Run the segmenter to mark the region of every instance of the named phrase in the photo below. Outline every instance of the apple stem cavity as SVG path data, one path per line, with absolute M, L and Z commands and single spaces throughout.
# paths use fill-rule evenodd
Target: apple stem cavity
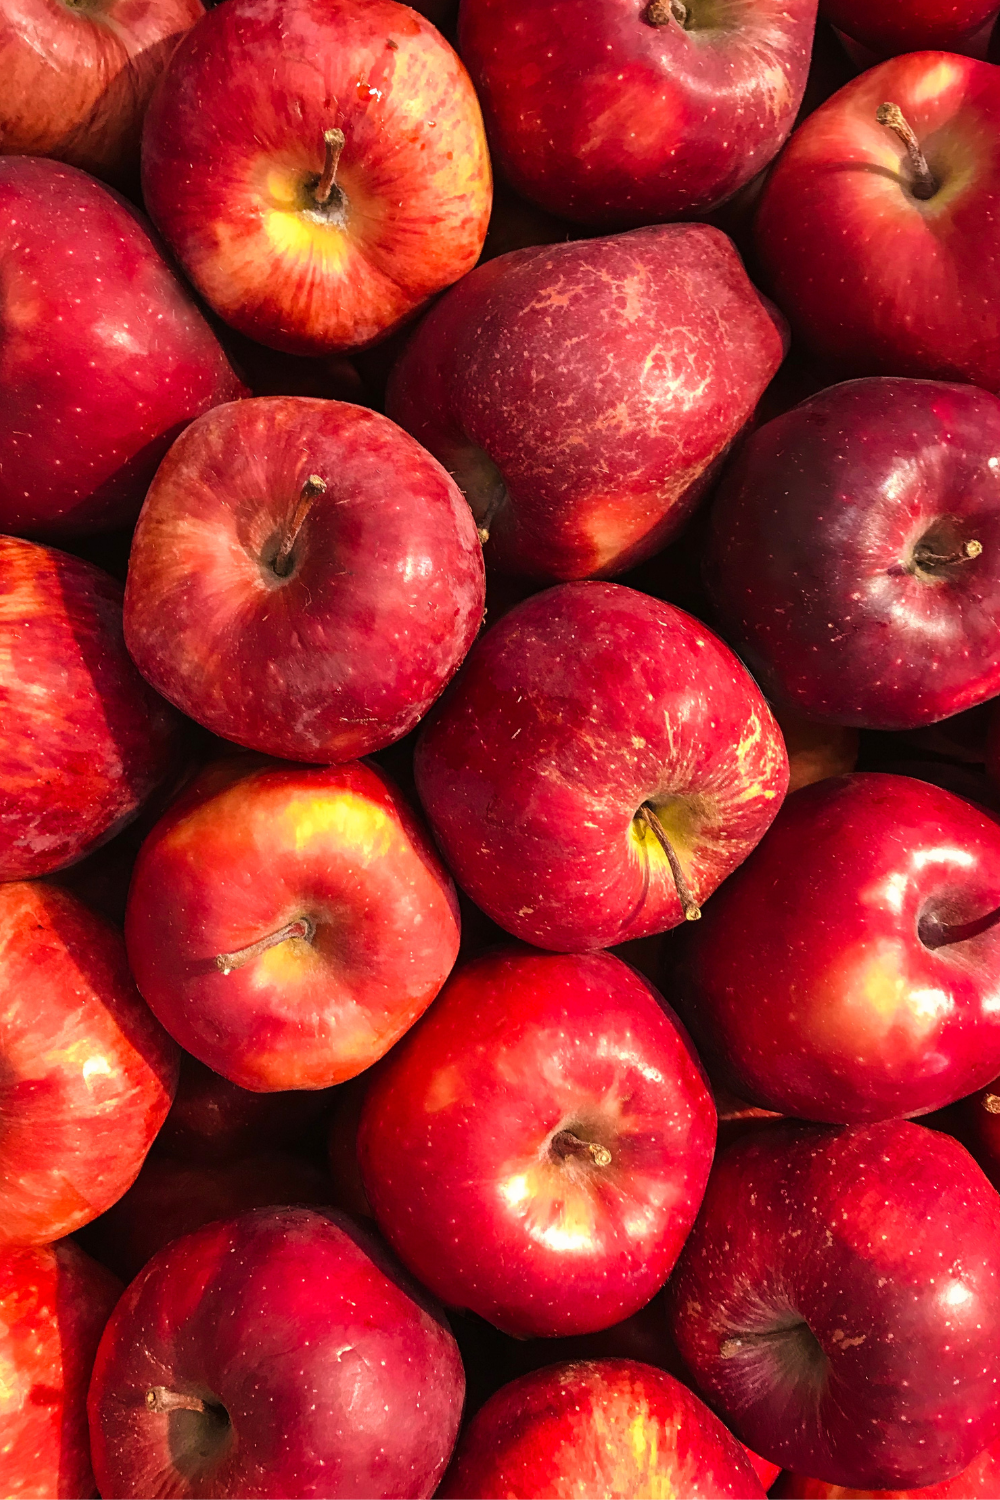
M 314 199 L 318 206 L 325 206 L 329 201 L 336 185 L 336 176 L 340 159 L 345 143 L 345 134 L 338 128 L 332 128 L 324 131 L 325 159 L 323 171 L 313 193 Z
M 608 1148 L 595 1142 L 586 1141 L 566 1128 L 555 1133 L 550 1143 L 552 1152 L 560 1159 L 588 1157 L 595 1166 L 604 1167 L 611 1165 L 612 1154 Z
M 315 933 L 315 924 L 308 918 L 303 917 L 295 920 L 243 949 L 217 955 L 215 961 L 217 967 L 223 975 L 227 975 L 237 969 L 242 967 L 268 950 L 291 939 L 300 938 L 311 941 Z
M 889 102 L 881 104 L 876 112 L 876 121 L 894 132 L 906 148 L 914 175 L 914 180 L 911 186 L 912 195 L 920 200 L 928 200 L 938 192 L 938 185 L 933 176 L 913 130 L 898 105 Z
M 146 1392 L 145 1404 L 148 1411 L 159 1414 L 182 1410 L 204 1413 L 210 1409 L 204 1401 L 195 1396 L 179 1393 L 162 1386 L 156 1386 Z
M 640 807 L 637 816 L 653 833 L 660 844 L 667 860 L 686 922 L 700 920 L 701 910 L 691 891 L 677 855 L 656 812 L 647 802 Z
M 668 25 L 672 20 L 686 30 L 690 17 L 689 8 L 679 0 L 650 0 L 643 13 L 643 19 L 649 24 L 655 27 Z
M 325 493 L 327 487 L 325 481 L 316 475 L 310 475 L 302 489 L 294 511 L 285 527 L 284 535 L 271 565 L 274 573 L 281 578 L 287 577 L 292 569 L 292 553 L 301 528 L 314 501 L 318 495 Z

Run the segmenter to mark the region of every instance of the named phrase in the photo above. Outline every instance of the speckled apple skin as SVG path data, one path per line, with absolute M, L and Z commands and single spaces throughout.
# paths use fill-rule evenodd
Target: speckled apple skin
M 906 1489 L 856 1489 L 785 1472 L 771 1493 L 778 1500 L 993 1500 L 1000 1491 L 1000 1440 L 996 1440 L 972 1461 L 970 1465 L 951 1478 L 932 1485 Z

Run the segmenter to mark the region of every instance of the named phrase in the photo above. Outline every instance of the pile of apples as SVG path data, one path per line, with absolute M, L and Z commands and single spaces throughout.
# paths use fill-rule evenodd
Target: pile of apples
M 1000 0 L 713 0 L 460 0 L 222 0 L 0 0 L 0 1496 L 31 1497 L 558 1497 L 1000 1497 Z

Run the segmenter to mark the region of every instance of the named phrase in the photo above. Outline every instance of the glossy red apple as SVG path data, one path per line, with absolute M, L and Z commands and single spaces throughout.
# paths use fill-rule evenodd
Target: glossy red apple
M 771 1494 L 781 1500 L 993 1500 L 1000 1491 L 1000 1438 L 981 1453 L 963 1470 L 952 1478 L 929 1486 L 900 1490 L 857 1490 L 785 1472 Z
M 137 1498 L 166 1488 L 178 1495 L 209 1494 L 231 1500 L 316 1496 L 339 1500 L 362 1496 L 433 1496 L 459 1429 L 464 1383 L 458 1349 L 439 1312 L 378 1244 L 343 1215 L 291 1208 L 263 1209 L 200 1230 L 159 1251 L 121 1299 L 100 1343 L 89 1399 L 94 1471 L 102 1494 Z
M 718 1419 L 695 1395 L 669 1374 L 637 1361 L 611 1359 L 552 1365 L 510 1383 L 490 1399 L 465 1429 L 439 1494 L 446 1500 L 487 1500 L 500 1494 L 514 1500 L 532 1500 L 541 1495 L 567 1500 L 584 1495 L 630 1500 L 639 1495 L 681 1495 L 697 1500 L 701 1497 L 763 1497 L 764 1491 L 742 1449 Z
M 117 1277 L 78 1248 L 70 1239 L 51 1245 L 2 1250 L 0 1260 L 0 1492 L 10 1500 L 82 1500 L 94 1494 L 86 1404 L 87 1391 L 99 1339 L 123 1288 Z
M 725 476 L 714 501 L 707 567 L 717 621 L 770 699 L 819 720 L 874 729 L 907 729 L 947 718 L 1000 693 L 1000 400 L 987 392 L 939 382 L 873 378 L 843 383 L 821 393 L 755 432 Z
M 205 13 L 200 0 L 9 0 L 0 19 L 0 73 L 5 83 L 0 108 L 0 152 L 11 154 L 57 158 L 117 184 L 137 185 L 141 128 L 151 92 L 182 35 Z
M 0 156 L 0 215 L 5 225 L 0 257 L 0 530 L 17 534 L 56 537 L 132 525 L 157 466 L 173 439 L 199 412 L 243 394 L 243 388 L 190 294 L 165 261 L 142 216 L 104 186 L 72 167 L 41 159 Z
M 77 861 L 118 832 L 137 812 L 169 770 L 179 747 L 178 717 L 146 684 L 128 656 L 122 635 L 122 586 L 101 570 L 61 551 L 11 537 L 0 537 L 0 659 L 4 660 L 0 698 L 0 880 L 14 880 L 47 874 Z
M 253 1090 L 324 1089 L 362 1072 L 387 1051 L 429 1005 L 454 965 L 460 939 L 455 891 L 421 823 L 386 778 L 361 762 L 335 768 L 294 767 L 237 757 L 207 768 L 157 825 L 140 852 L 130 889 L 125 932 L 132 972 L 148 1005 L 186 1050 L 236 1085 Z
M 580 582 L 549 589 L 517 606 L 477 642 L 455 687 L 427 722 L 415 753 L 417 788 L 447 862 L 468 895 L 503 928 L 540 947 L 566 951 L 604 947 L 667 929 L 696 914 L 698 907 L 759 841 L 782 802 L 788 775 L 783 741 L 764 700 L 739 662 L 703 624 L 671 606 L 614 583 Z
M 963 1147 L 947 1136 L 905 1121 L 844 1128 L 785 1123 L 754 1131 L 717 1156 L 702 1209 L 671 1282 L 672 1332 L 702 1392 L 742 1440 L 766 1458 L 843 1485 L 905 1488 L 951 1478 L 997 1437 L 1000 1423 L 1000 1199 Z
M 483 560 L 472 517 L 453 481 L 438 463 L 386 417 L 365 408 L 317 398 L 260 398 L 217 407 L 192 426 L 172 448 L 149 491 L 133 541 L 125 599 L 125 641 L 140 670 L 160 693 L 214 733 L 267 754 L 307 761 L 345 761 L 387 745 L 413 728 L 457 669 L 480 627 L 484 601 Z
M 707 225 L 660 225 L 620 236 L 520 250 L 476 268 L 434 308 L 409 342 L 390 379 L 386 409 L 454 474 L 476 517 L 491 567 L 544 580 L 619 573 L 658 551 L 690 515 L 721 457 L 748 419 L 784 355 L 784 325 L 751 285 L 731 240 Z
M 473 266 L 483 245 L 490 208 L 490 168 L 479 105 L 462 63 L 430 22 L 394 0 L 228 0 L 207 15 L 181 43 L 150 104 L 143 137 L 142 181 L 145 203 L 198 291 L 225 320 L 255 340 L 292 353 L 317 354 L 363 346 L 390 332 Z
M 218 1165 L 293 1142 L 338 1098 L 334 1090 L 295 1090 L 263 1094 L 244 1089 L 217 1074 L 189 1054 L 182 1053 L 177 1091 L 169 1113 L 154 1143 L 154 1154 L 197 1165 Z
M 478 1313 L 509 1333 L 522 1337 L 549 1337 L 606 1328 L 640 1309 L 665 1282 L 694 1219 L 711 1165 L 716 1118 L 707 1082 L 685 1033 L 657 992 L 638 974 L 608 954 L 562 956 L 506 948 L 467 964 L 455 973 L 429 1014 L 380 1067 L 367 1092 L 358 1132 L 358 1155 L 364 1186 L 378 1223 L 403 1263 L 444 1303 Z
M 890 375 L 966 381 L 1000 392 L 1000 257 L 995 254 L 994 224 L 1000 205 L 1000 72 L 992 65 L 947 53 L 920 52 L 886 62 L 848 84 L 806 120 L 793 135 L 764 188 L 756 221 L 754 240 L 767 287 L 790 320 L 797 342 L 847 375 Z M 897 107 L 887 124 L 878 123 L 882 105 Z M 912 134 L 914 159 L 896 130 Z
M 461 0 L 458 43 L 483 102 L 490 141 L 500 167 L 517 190 L 562 217 L 594 225 L 619 227 L 703 213 L 754 177 L 775 156 L 792 127 L 805 86 L 816 14 L 815 0 L 728 0 L 722 8 L 710 0 L 654 0 L 647 4 L 610 0 L 586 16 L 537 0 Z
M 964 1097 L 1000 1072 L 1000 827 L 995 819 L 949 792 L 910 777 L 863 773 L 819 782 L 790 796 L 761 846 L 706 909 L 698 930 L 685 933 L 680 969 L 666 989 L 721 1081 L 750 1102 L 794 1116 L 840 1123 L 924 1114 Z
M 1000 10 L 997 0 L 875 0 L 820 0 L 820 13 L 850 39 L 860 44 L 877 58 L 928 50 L 955 52 L 984 57 L 990 32 Z M 863 67 L 870 64 L 859 54 L 858 59 Z
M 177 1078 L 178 1050 L 142 1003 L 127 968 L 124 946 L 115 929 L 59 888 L 41 882 L 0 884 L 0 1183 L 0 1243 L 2 1247 L 48 1243 L 79 1228 L 114 1203 L 131 1184 L 169 1108 Z

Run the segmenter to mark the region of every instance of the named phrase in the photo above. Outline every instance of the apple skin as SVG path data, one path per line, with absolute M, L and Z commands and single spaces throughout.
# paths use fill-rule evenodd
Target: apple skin
M 45 875 L 78 861 L 129 823 L 168 773 L 179 748 L 179 721 L 173 710 L 147 686 L 129 658 L 122 634 L 122 586 L 96 567 L 53 548 L 0 535 L 0 654 L 5 664 L 0 697 L 0 882 Z
M 142 509 L 130 556 L 124 617 L 126 645 L 142 673 L 162 695 L 215 734 L 264 753 L 302 761 L 348 761 L 398 740 L 415 726 L 458 668 L 481 624 L 485 595 L 483 558 L 471 515 L 454 483 L 438 462 L 386 417 L 359 406 L 311 398 L 275 397 L 226 404 L 204 415 L 181 436 L 161 465 Z M 322 482 L 297 533 L 295 519 L 304 488 L 314 475 Z M 295 537 L 285 575 L 277 571 L 279 543 Z
M 694 1036 L 714 1076 L 752 1104 L 802 1118 L 844 1123 L 924 1114 L 964 1097 L 1000 1072 L 1000 928 L 995 921 L 1000 892 L 1000 825 L 986 813 L 942 789 L 914 778 L 869 772 L 819 782 L 789 796 L 762 845 L 706 909 L 701 923 L 684 933 L 678 970 L 666 991 Z M 949 936 L 949 927 L 974 928 L 965 938 Z
M 805 88 L 817 8 L 814 0 L 728 0 L 722 28 L 713 27 L 710 0 L 688 0 L 689 30 L 673 19 L 655 25 L 640 4 L 611 0 L 587 15 L 536 0 L 462 0 L 459 16 L 459 47 L 482 100 L 489 138 L 499 166 L 516 190 L 561 217 L 603 227 L 624 227 L 702 213 L 737 190 L 771 162 L 790 131 Z
M 4 79 L 4 96 L 0 104 L 0 141 L 3 153 L 57 158 L 120 186 L 137 185 L 142 121 L 153 89 L 181 37 L 205 12 L 198 0 L 26 0 L 10 0 L 0 19 L 0 74 Z
M 84 1225 L 116 1201 L 135 1178 L 152 1141 L 167 1114 L 177 1081 L 178 1049 L 143 1005 L 127 968 L 124 944 L 115 929 L 60 888 L 40 882 L 0 884 L 0 1054 L 4 1059 L 0 1095 L 0 1247 L 49 1243 Z
M 566 580 L 621 572 L 659 551 L 689 516 L 779 366 L 785 353 L 784 322 L 751 285 L 731 240 L 709 225 L 652 226 L 619 236 L 517 250 L 476 268 L 433 309 L 409 341 L 390 378 L 385 408 L 453 473 L 488 540 L 485 551 L 490 567 L 543 580 Z
M 113 192 L 74 167 L 38 158 L 0 156 L 0 217 L 8 227 L 0 251 L 0 530 L 45 538 L 104 531 L 133 524 L 158 463 L 182 428 L 202 411 L 245 394 L 220 345 L 187 290 L 165 260 L 145 218 Z
M 169 1113 L 154 1143 L 153 1153 L 197 1165 L 221 1165 L 245 1156 L 290 1144 L 308 1128 L 338 1097 L 334 1090 L 296 1090 L 263 1094 L 243 1089 L 216 1073 L 187 1053 L 182 1053 L 177 1091 Z
M 765 285 L 790 320 L 796 344 L 829 363 L 840 376 L 888 375 L 966 381 L 992 391 L 1000 391 L 1000 258 L 994 254 L 994 224 L 1000 208 L 1000 73 L 995 66 L 949 53 L 921 52 L 887 61 L 848 84 L 806 120 L 792 136 L 763 190 L 755 225 L 755 246 Z M 898 105 L 925 151 L 939 190 L 925 202 L 914 196 L 906 150 L 892 130 L 876 122 L 876 111 L 884 101 Z
M 386 1052 L 430 1004 L 456 961 L 460 923 L 454 889 L 423 826 L 387 778 L 363 763 L 331 768 L 298 767 L 236 757 L 206 768 L 156 826 L 139 853 L 129 894 L 124 932 L 133 974 L 146 1002 L 184 1049 L 239 1087 L 259 1091 L 325 1089 L 362 1072 Z M 305 916 L 314 932 L 289 938 L 224 973 L 215 958 L 237 952 Z
M 490 165 L 478 100 L 460 59 L 429 21 L 394 0 L 226 0 L 183 39 L 152 98 L 142 138 L 142 178 L 145 203 L 197 290 L 226 322 L 261 343 L 295 354 L 317 355 L 364 346 L 389 333 L 474 266 L 485 238 L 491 199 Z M 333 194 L 324 210 L 313 195 L 324 167 L 324 132 L 334 128 L 346 137 Z
M 928 50 L 964 53 L 971 50 L 978 56 L 985 56 L 985 41 L 1000 10 L 997 0 L 900 0 L 879 0 L 876 5 L 867 0 L 820 0 L 819 13 L 850 39 L 862 44 L 875 59 Z
M 377 1241 L 340 1213 L 289 1208 L 258 1210 L 189 1234 L 160 1251 L 126 1291 L 101 1339 L 89 1399 L 93 1463 L 99 1489 L 105 1496 L 140 1497 L 167 1490 L 174 1496 L 212 1495 L 223 1500 L 405 1496 L 418 1500 L 433 1495 L 450 1456 L 461 1416 L 464 1382 L 459 1352 L 440 1312 L 402 1272 Z M 227 1414 L 150 1410 L 145 1393 L 159 1386 L 204 1400 Z
M 3 1441 L 0 1445 L 0 1492 L 10 1500 L 88 1500 L 95 1492 L 91 1467 L 86 1402 L 92 1368 L 101 1334 L 124 1287 L 115 1275 L 87 1255 L 70 1239 L 53 1244 L 0 1251 L 0 1375 L 3 1398 Z
M 513 1500 L 531 1500 L 540 1495 L 560 1500 L 599 1495 L 611 1500 L 630 1500 L 639 1495 L 683 1495 L 691 1500 L 764 1497 L 764 1491 L 741 1447 L 717 1418 L 694 1394 L 669 1374 L 637 1361 L 609 1359 L 552 1365 L 509 1383 L 487 1402 L 464 1431 L 439 1494 L 443 1500 L 487 1500 L 501 1495 Z
M 834 385 L 751 435 L 716 492 L 706 564 L 708 583 L 720 627 L 770 699 L 818 720 L 871 729 L 909 729 L 950 717 L 1000 693 L 1000 405 L 996 396 L 967 386 L 877 377 Z M 979 556 L 964 553 L 975 542 Z
M 786 1472 L 771 1493 L 778 1500 L 993 1500 L 1000 1491 L 1000 1439 L 984 1450 L 963 1470 L 952 1478 L 930 1486 L 901 1490 L 856 1490 Z
M 951 1478 L 997 1437 L 1000 1426 L 1000 1199 L 967 1152 L 952 1138 L 909 1122 L 891 1121 L 844 1128 L 784 1122 L 754 1131 L 717 1154 L 703 1206 L 669 1286 L 671 1333 L 701 1392 L 744 1442 L 771 1461 L 845 1485 L 905 1488 Z
M 656 991 L 636 972 L 608 954 L 554 955 L 507 948 L 457 969 L 428 1016 L 385 1060 L 366 1093 L 357 1137 L 362 1180 L 378 1224 L 403 1263 L 445 1304 L 471 1310 L 518 1337 L 551 1337 L 604 1329 L 639 1310 L 665 1282 L 694 1220 L 710 1167 L 715 1140 L 715 1113 L 706 1078 L 682 1027 Z M 579 1143 L 578 1155 L 560 1155 L 556 1141 L 566 1131 Z M 588 1141 L 606 1152 L 602 1163 L 586 1155 Z
M 531 597 L 511 610 L 478 641 L 455 685 L 423 727 L 415 758 L 416 787 L 446 861 L 465 892 L 501 927 L 537 947 L 565 951 L 605 947 L 675 927 L 685 916 L 666 857 L 638 810 L 648 802 L 663 823 L 695 900 L 703 902 L 759 842 L 781 803 L 789 776 L 784 744 L 765 701 L 740 663 L 704 625 L 672 606 L 616 584 L 592 581 L 565 584 Z

